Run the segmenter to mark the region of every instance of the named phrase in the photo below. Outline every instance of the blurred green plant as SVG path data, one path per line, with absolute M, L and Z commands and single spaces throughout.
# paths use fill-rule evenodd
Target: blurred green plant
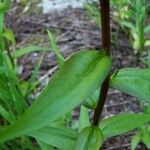
M 17 7 L 21 9 L 21 11 L 22 9 L 21 14 L 29 14 L 33 12 L 36 12 L 41 13 L 42 12 L 42 8 L 38 5 L 43 1 L 41 0 L 19 0 L 17 4 Z
M 129 7 L 131 13 L 130 14 L 127 19 L 123 20 L 120 20 L 120 24 L 125 27 L 131 30 L 130 31 L 130 32 L 132 44 L 134 51 L 135 54 L 144 52 L 145 46 L 148 46 L 148 41 L 145 36 L 146 33 L 149 32 L 150 32 L 150 26 L 145 24 L 147 20 L 147 11 L 148 7 L 147 2 L 148 4 L 147 0 L 142 0 L 144 1 L 138 0 L 137 0 L 134 2 L 136 3 L 131 5 L 131 8 Z
M 117 21 L 117 22 L 121 20 L 128 19 L 129 19 L 130 16 L 132 12 L 130 11 L 129 7 L 132 5 L 133 1 L 129 0 L 111 0 L 110 2 L 113 10 L 112 14 L 115 21 Z
M 147 6 L 148 1 L 147 0 L 141 1 L 140 0 L 136 0 L 135 5 L 132 4 L 131 6 L 132 6 L 131 8 L 133 11 L 126 20 L 127 21 L 121 21 L 121 25 L 122 25 L 130 29 L 130 33 L 132 38 L 132 44 L 134 51 L 135 54 L 141 54 L 144 52 L 145 48 L 145 47 L 150 45 L 149 42 L 150 40 L 147 39 L 145 35 L 146 34 L 150 32 L 150 26 L 148 25 L 146 25 L 147 18 L 148 4 Z M 135 150 L 137 146 L 140 142 L 144 144 L 149 150 L 150 148 L 150 139 L 149 124 L 147 124 L 147 125 L 140 128 L 138 130 L 135 136 L 132 138 L 131 147 L 132 150 Z M 141 58 L 143 63 L 149 68 L 150 66 L 150 54 L 148 50 L 148 54 L 147 57 Z M 149 109 L 150 105 L 148 102 L 148 104 L 145 108 L 144 104 L 146 103 L 142 101 L 141 104 L 141 108 L 145 114 L 149 114 Z M 145 90 L 144 88 L 143 90 Z
M 143 143 L 149 150 L 150 148 L 150 125 L 149 123 L 145 125 L 140 128 L 139 127 L 136 133 L 132 138 L 131 143 L 131 150 L 136 150 L 137 147 L 139 143 Z M 141 105 L 142 105 L 141 107 L 145 115 L 146 114 L 150 114 L 150 103 L 148 102 L 143 103 L 142 101 Z
M 150 26 L 146 24 L 148 12 L 148 4 L 147 6 L 148 1 L 146 0 L 140 1 L 142 0 L 133 0 L 135 1 L 127 0 L 112 0 L 111 3 L 113 11 L 112 12 L 112 19 L 119 24 L 119 28 L 117 29 L 118 31 L 120 27 L 124 30 L 130 34 L 130 38 L 133 49 L 135 54 L 138 54 L 143 52 L 146 46 L 150 46 L 150 40 L 146 38 L 145 34 L 149 33 L 150 31 Z M 94 3 L 95 4 L 85 4 L 85 8 L 90 18 L 94 20 L 97 25 L 100 25 L 101 20 L 99 19 L 100 15 L 100 11 L 98 5 Z
M 150 52 L 149 49 L 146 53 L 141 56 L 140 61 L 148 68 L 150 68 Z
M 103 92 L 99 92 L 102 87 L 104 80 L 109 79 L 110 84 L 108 86 L 137 97 L 144 101 L 150 101 L 150 94 L 149 90 L 150 84 L 150 70 L 146 69 L 130 68 L 121 69 L 109 76 L 111 65 L 111 57 L 106 53 L 105 48 L 102 52 L 95 50 L 84 50 L 75 53 L 66 59 L 62 55 L 58 46 L 57 45 L 57 41 L 49 30 L 47 30 L 48 36 L 50 42 L 51 48 L 40 47 L 32 45 L 18 50 L 11 51 L 9 48 L 10 44 L 15 45 L 15 39 L 13 33 L 10 29 L 6 29 L 3 22 L 4 18 L 4 14 L 8 11 L 8 7 L 1 7 L 9 1 L 0 2 L 0 13 L 0 82 L 0 149 L 5 150 L 9 148 L 13 150 L 20 149 L 27 149 L 34 150 L 38 149 L 47 150 L 55 148 L 63 150 L 68 150 L 72 149 L 79 150 L 99 150 L 105 139 L 122 134 L 136 128 L 141 128 L 143 134 L 147 133 L 147 128 L 143 130 L 143 126 L 150 121 L 150 113 L 136 114 L 132 114 L 128 113 L 124 114 L 119 114 L 102 120 L 97 124 L 91 123 L 90 120 L 89 111 L 96 110 L 96 108 L 99 104 L 99 94 L 103 96 Z M 53 51 L 55 54 L 59 68 L 58 69 L 48 84 L 38 96 L 34 98 L 34 102 L 30 105 L 28 102 L 33 90 L 35 90 L 39 82 L 36 78 L 43 60 L 44 55 L 41 56 L 30 79 L 26 82 L 27 84 L 22 83 L 17 74 L 17 64 L 16 62 L 19 57 L 34 51 Z M 72 111 L 78 106 L 80 110 L 79 123 L 78 121 L 77 130 L 72 129 L 71 127 Z M 147 136 L 144 137 L 143 141 L 147 141 Z M 133 139 L 133 145 L 136 145 Z M 110 2 L 105 0 L 102 2 Z
M 99 26 L 101 22 L 100 11 L 98 6 L 97 3 L 91 3 L 93 4 L 89 3 L 85 3 L 84 6 L 85 9 L 90 19 L 92 19 L 97 25 L 98 26 Z

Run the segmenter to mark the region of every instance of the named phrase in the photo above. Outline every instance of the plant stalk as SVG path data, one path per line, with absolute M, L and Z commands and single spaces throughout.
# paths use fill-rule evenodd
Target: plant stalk
M 103 50 L 106 55 L 110 56 L 110 1 L 108 0 L 99 0 L 100 2 L 100 7 L 101 19 L 102 35 L 102 48 Z M 109 87 L 109 78 L 110 80 L 109 74 L 104 81 L 101 88 L 99 98 L 96 109 L 95 110 L 93 120 L 93 124 L 94 126 L 98 126 L 100 121 L 100 117 L 102 113 L 106 99 Z
M 2 52 L 3 48 L 3 43 L 2 39 L 4 38 L 2 38 L 3 28 L 4 16 L 5 15 L 0 13 L 0 49 Z

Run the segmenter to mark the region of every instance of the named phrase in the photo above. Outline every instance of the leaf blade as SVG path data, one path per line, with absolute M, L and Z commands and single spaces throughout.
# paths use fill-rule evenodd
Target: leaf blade
M 121 91 L 133 96 L 140 98 L 142 100 L 150 101 L 150 69 L 146 69 L 132 68 L 124 68 L 119 70 L 118 73 L 111 77 L 110 85 L 114 88 Z
M 33 104 L 26 112 L 26 113 L 19 117 L 19 119 L 13 124 L 7 128 L 7 129 L 0 133 L 0 142 L 19 136 L 24 135 L 48 125 L 52 122 L 58 119 L 74 108 L 84 100 L 88 95 L 90 93 L 99 87 L 102 83 L 106 77 L 109 72 L 111 65 L 111 61 L 109 57 L 105 56 L 99 52 L 93 50 L 91 51 L 83 51 L 79 52 L 74 55 L 64 63 L 62 68 L 57 72 L 51 81 L 41 94 Z M 17 128 L 17 133 L 16 131 Z
M 48 52 L 46 51 L 51 51 L 51 49 L 46 47 L 42 47 L 33 45 L 30 45 L 30 46 L 22 48 L 19 49 L 12 53 L 13 58 L 17 58 L 29 53 L 34 52 L 41 51 Z
M 68 150 L 72 148 L 73 148 L 75 141 L 78 135 L 79 134 L 75 131 L 71 129 L 62 127 L 58 127 L 48 126 L 50 127 L 46 127 L 39 130 L 35 131 L 29 135 L 43 142 L 51 145 L 55 147 L 59 148 L 63 150 Z
M 150 115 L 140 114 L 120 114 L 115 116 L 114 116 L 107 119 L 104 119 L 100 124 L 100 128 L 102 131 L 103 135 L 105 139 L 111 137 L 131 131 L 131 130 L 141 126 L 146 123 L 150 121 Z
M 84 128 L 79 135 L 78 139 L 76 140 L 75 149 L 76 150 L 99 150 L 99 149 L 103 142 L 103 137 L 101 131 L 98 127 L 90 126 L 85 128 Z

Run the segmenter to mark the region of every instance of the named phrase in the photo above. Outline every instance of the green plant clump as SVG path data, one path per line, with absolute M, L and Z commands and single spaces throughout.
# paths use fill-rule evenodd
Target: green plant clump
M 112 0 L 111 3 L 112 8 L 113 10 L 111 16 L 112 14 L 112 19 L 120 26 L 116 29 L 118 30 L 117 32 L 121 29 L 122 29 L 127 33 L 129 34 L 130 41 L 135 54 L 142 54 L 144 50 L 145 52 L 146 47 L 150 46 L 150 41 L 146 36 L 146 34 L 150 32 L 150 26 L 146 24 L 147 20 L 148 10 L 148 1 L 146 0 Z M 98 26 L 100 26 L 100 11 L 98 6 L 96 5 L 98 4 L 85 4 L 85 8 L 89 17 L 93 19 Z
M 143 102 L 150 102 L 150 69 L 128 68 L 124 68 L 119 70 L 114 73 L 110 74 L 112 63 L 109 53 L 110 53 L 110 34 L 109 5 L 109 0 L 100 0 L 101 8 L 101 17 L 103 37 L 103 50 L 82 50 L 73 54 L 68 58 L 65 59 L 61 53 L 56 40 L 48 29 L 47 32 L 51 47 L 42 47 L 31 45 L 17 50 L 13 49 L 13 45 L 15 45 L 15 38 L 12 30 L 6 28 L 3 22 L 5 13 L 9 10 L 11 1 L 9 0 L 0 1 L 0 149 L 5 150 L 10 149 L 15 150 L 19 149 L 40 150 L 38 149 L 46 150 L 55 149 L 68 150 L 72 149 L 79 150 L 99 150 L 105 140 L 111 137 L 125 133 L 137 128 L 138 128 L 137 136 L 133 137 L 131 145 L 133 150 L 137 147 L 138 142 L 142 141 L 150 149 L 149 141 L 150 131 L 148 124 L 150 121 L 150 114 L 149 107 L 144 109 L 143 113 L 139 114 L 127 113 L 123 113 L 104 119 L 99 120 L 106 100 L 106 96 L 109 88 L 113 88 L 139 98 Z M 40 94 L 40 95 L 35 98 L 33 103 L 29 106 L 29 100 L 32 93 L 40 83 L 36 77 L 39 71 L 43 57 L 40 58 L 31 77 L 28 81 L 22 82 L 18 76 L 17 61 L 18 58 L 26 54 L 35 51 L 53 51 L 56 56 L 58 64 L 58 69 L 52 78 Z M 73 128 L 72 119 L 72 113 L 75 107 L 80 107 L 80 116 L 77 126 Z M 94 109 L 94 115 L 91 122 L 88 113 Z M 107 21 L 103 22 L 105 18 Z

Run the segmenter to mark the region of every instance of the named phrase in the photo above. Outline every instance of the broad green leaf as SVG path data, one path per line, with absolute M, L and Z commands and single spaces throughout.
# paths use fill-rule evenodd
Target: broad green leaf
M 0 75 L 5 73 L 7 70 L 6 68 L 2 67 L 0 67 Z
M 73 150 L 99 150 L 99 149 L 101 146 L 103 142 L 103 137 L 101 131 L 98 127 L 90 126 L 91 127 L 87 127 L 82 130 L 81 133 L 80 133 L 75 145 L 75 149 Z
M 131 150 L 136 150 L 137 147 L 140 141 L 140 134 L 139 133 L 137 134 L 132 138 L 131 145 Z
M 146 123 L 150 121 L 150 115 L 140 114 L 120 114 L 115 116 L 114 116 L 107 119 L 104 119 L 100 124 L 100 128 L 102 132 L 105 139 L 128 132 L 138 127 L 140 127 Z
M 80 110 L 79 123 L 79 129 L 78 127 L 79 132 L 86 127 L 90 125 L 89 111 L 86 107 L 82 106 L 81 106 Z
M 15 51 L 15 52 L 12 53 L 12 56 L 15 58 L 20 57 L 24 55 L 29 53 L 38 51 L 42 51 L 46 52 L 47 51 L 51 51 L 51 49 L 46 47 L 43 47 L 32 45 L 24 48 L 22 48 L 20 49 Z
M 71 129 L 62 127 L 47 127 L 43 128 L 39 130 L 35 131 L 29 135 L 43 142 L 51 145 L 55 147 L 59 148 L 63 150 L 68 150 L 73 149 L 73 147 L 78 136 L 78 133 L 75 131 Z
M 6 12 L 10 9 L 11 5 L 11 0 L 4 0 L 2 3 L 0 0 L 0 14 L 2 14 Z
M 89 51 L 81 51 L 75 54 L 64 63 L 62 67 L 57 72 L 47 86 L 42 92 L 32 105 L 26 112 L 26 113 L 20 116 L 17 121 L 2 132 L 0 132 L 0 142 L 5 141 L 12 138 L 27 134 L 31 132 L 39 129 L 50 124 L 52 122 L 58 119 L 64 115 L 69 112 L 78 105 L 92 92 L 99 88 L 104 80 L 108 74 L 111 66 L 111 62 L 110 58 L 99 52 L 100 51 L 91 50 Z
M 125 68 L 120 70 L 112 76 L 110 83 L 111 87 L 115 88 L 116 89 L 131 95 L 134 96 L 135 96 L 143 100 L 150 101 L 150 69 L 146 69 L 132 68 Z

